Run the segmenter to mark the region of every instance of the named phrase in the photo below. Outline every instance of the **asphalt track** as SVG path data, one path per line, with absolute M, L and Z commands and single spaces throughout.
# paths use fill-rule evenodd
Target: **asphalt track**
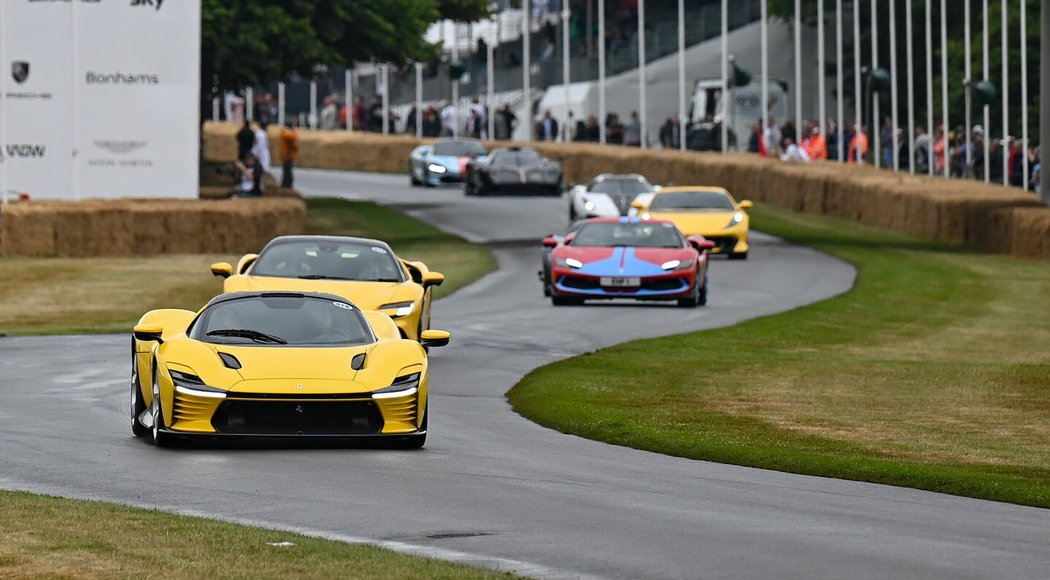
M 407 177 L 303 171 L 297 176 L 303 192 L 372 199 L 396 205 L 475 241 L 493 242 L 501 269 L 436 304 L 433 326 L 453 331 L 453 345 L 433 352 L 431 434 L 421 451 L 287 446 L 157 449 L 131 437 L 127 422 L 128 336 L 0 338 L 0 487 L 127 503 L 305 532 L 352 541 L 369 541 L 392 548 L 545 577 L 700 578 L 1050 578 L 1050 511 L 893 487 L 794 475 L 662 456 L 568 436 L 535 425 L 512 412 L 503 395 L 529 370 L 561 358 L 631 339 L 717 327 L 789 309 L 846 291 L 854 280 L 853 268 L 823 254 L 758 235 L 748 262 L 714 261 L 709 306 L 689 311 L 661 305 L 618 304 L 555 308 L 542 298 L 536 276 L 539 252 L 535 239 L 565 226 L 565 199 L 464 198 L 456 189 L 408 189 Z

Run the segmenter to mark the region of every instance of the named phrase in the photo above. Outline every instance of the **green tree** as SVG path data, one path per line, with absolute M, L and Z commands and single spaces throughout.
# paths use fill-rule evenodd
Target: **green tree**
M 398 64 L 432 58 L 438 47 L 426 42 L 424 36 L 429 25 L 441 19 L 474 20 L 488 16 L 488 2 L 484 0 L 204 0 L 202 8 L 202 102 L 207 104 L 213 96 L 224 90 L 275 82 L 294 72 L 310 78 L 318 64 L 347 65 L 357 61 L 379 60 Z

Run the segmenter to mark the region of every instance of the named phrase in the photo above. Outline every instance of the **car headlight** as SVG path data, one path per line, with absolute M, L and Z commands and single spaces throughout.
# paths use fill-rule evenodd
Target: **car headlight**
M 409 396 L 415 394 L 418 390 L 420 382 L 420 372 L 410 374 L 397 377 L 390 386 L 372 392 L 372 398 L 376 399 L 393 398 Z
M 447 168 L 438 164 L 432 163 L 427 166 L 427 170 L 431 172 L 437 174 L 443 174 L 447 172 Z
M 382 311 L 391 310 L 395 311 L 392 313 L 386 313 L 392 318 L 404 317 L 410 315 L 414 311 L 415 303 L 414 301 L 407 301 L 403 302 L 393 303 L 382 305 L 377 309 Z
M 742 222 L 745 218 L 745 214 L 741 211 L 735 212 L 731 221 L 724 229 L 730 228 Z
M 580 261 L 573 258 L 558 258 L 554 261 L 556 265 L 562 267 L 569 267 L 575 269 L 579 269 L 583 267 L 583 263 Z
M 169 373 L 175 386 L 176 391 L 182 394 L 199 397 L 210 398 L 226 398 L 226 391 L 206 385 L 200 377 L 191 374 L 169 369 Z
M 693 264 L 693 259 L 688 259 L 683 261 L 681 260 L 672 260 L 664 263 L 660 266 L 664 270 L 682 270 L 690 268 Z
M 586 211 L 590 211 L 594 210 L 595 206 L 595 205 L 592 201 L 588 200 L 584 203 L 584 207 Z

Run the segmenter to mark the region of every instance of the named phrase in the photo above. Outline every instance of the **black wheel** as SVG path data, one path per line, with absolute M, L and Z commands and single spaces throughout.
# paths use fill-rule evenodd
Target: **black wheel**
M 172 441 L 172 436 L 162 430 L 164 420 L 160 393 L 159 382 L 155 365 L 154 366 L 152 385 L 152 402 L 150 408 L 150 415 L 152 420 L 151 431 L 151 435 L 152 443 L 158 447 L 166 447 L 171 445 Z
M 705 276 L 703 285 L 701 289 L 697 303 L 701 306 L 707 305 L 708 297 L 709 285 L 707 277 Z
M 135 437 L 143 437 L 150 431 L 141 422 L 139 418 L 146 410 L 146 406 L 142 394 L 138 370 L 137 358 L 135 350 L 135 340 L 133 337 L 132 342 L 132 364 L 130 405 L 131 423 L 132 432 Z
M 577 215 L 575 211 L 575 207 L 573 203 L 570 203 L 569 214 L 569 221 L 570 225 L 576 221 L 577 219 Z
M 583 300 L 579 298 L 556 296 L 551 296 L 552 305 L 557 306 L 564 306 L 581 305 L 583 302 Z
M 688 297 L 677 300 L 677 306 L 684 308 L 695 308 L 700 302 L 700 297 L 702 292 L 698 279 L 694 283 L 694 288 L 692 293 Z
M 743 252 L 739 253 L 732 253 L 728 255 L 728 259 L 733 260 L 746 260 L 748 257 L 748 252 Z
M 560 197 L 562 191 L 560 187 L 561 186 L 553 186 L 548 190 L 548 195 L 555 197 Z
M 410 170 L 409 168 L 411 185 L 416 186 L 422 185 L 422 182 L 415 177 L 414 169 L 410 162 Z
M 418 433 L 406 436 L 403 440 L 399 441 L 398 446 L 403 449 L 417 449 L 422 448 L 425 444 L 427 436 L 429 412 L 428 414 L 429 401 L 424 411 L 423 420 L 420 429 L 421 433 Z
M 544 270 L 543 289 L 543 293 L 544 297 L 550 297 L 553 295 L 552 286 L 550 278 L 551 277 L 550 273 L 549 268 L 545 266 Z

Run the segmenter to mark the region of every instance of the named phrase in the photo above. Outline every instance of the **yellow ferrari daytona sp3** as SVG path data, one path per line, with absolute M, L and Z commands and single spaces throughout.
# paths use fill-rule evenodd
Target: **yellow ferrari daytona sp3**
M 447 331 L 424 330 L 419 341 L 403 339 L 393 320 L 381 312 L 363 311 L 343 297 L 330 294 L 262 291 L 223 294 L 213 299 L 198 312 L 171 309 L 148 311 L 134 328 L 131 391 L 131 420 L 133 433 L 162 446 L 179 436 L 296 436 L 393 438 L 394 442 L 407 447 L 422 447 L 427 435 L 428 358 L 424 347 L 444 346 L 450 340 Z

